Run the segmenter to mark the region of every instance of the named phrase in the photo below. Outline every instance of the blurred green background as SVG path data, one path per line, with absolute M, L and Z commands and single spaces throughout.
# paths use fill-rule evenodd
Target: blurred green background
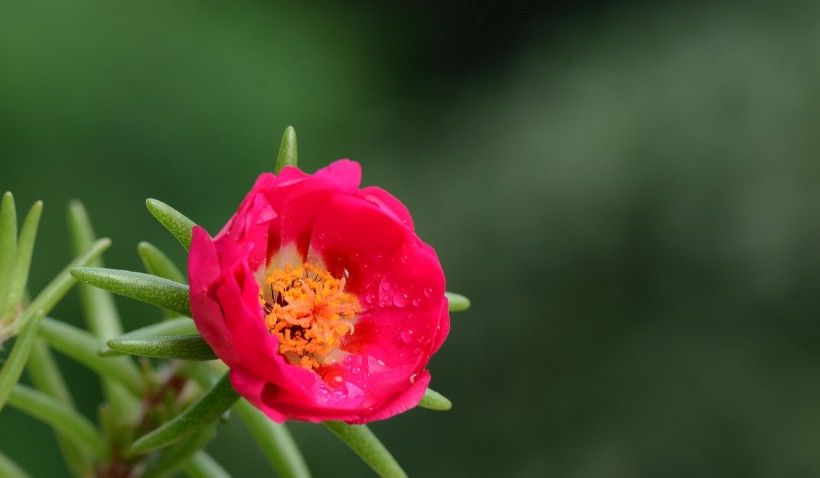
M 311 172 L 342 156 L 362 162 L 366 185 L 380 185 L 397 195 L 413 213 L 419 235 L 436 248 L 447 273 L 448 288 L 470 296 L 474 308 L 454 316 L 450 339 L 431 362 L 432 386 L 455 402 L 451 413 L 417 410 L 371 426 L 412 476 L 629 477 L 682 476 L 819 476 L 820 467 L 820 5 L 816 2 L 433 2 L 399 3 L 381 2 L 110 2 L 0 1 L 0 190 L 13 190 L 22 209 L 41 198 L 46 204 L 30 286 L 36 293 L 70 258 L 63 211 L 71 197 L 84 201 L 100 235 L 114 239 L 105 261 L 113 268 L 140 269 L 135 244 L 148 239 L 184 264 L 184 252 L 143 208 L 147 196 L 169 202 L 214 233 L 224 224 L 260 172 L 272 169 L 280 134 L 289 123 L 297 128 L 301 167 Z M 66 474 L 49 429 L 7 408 L 0 416 L 0 450 L 18 460 L 36 478 Z M 316 476 L 368 476 L 366 467 L 322 427 L 296 423 L 291 427 Z M 240 423 L 230 423 L 207 449 L 236 476 L 265 476 L 269 468 Z M 93 375 L 66 359 L 64 366 L 84 413 L 95 418 L 99 392 Z M 127 330 L 158 320 L 153 308 L 118 299 Z M 52 315 L 79 325 L 79 307 L 73 294 Z

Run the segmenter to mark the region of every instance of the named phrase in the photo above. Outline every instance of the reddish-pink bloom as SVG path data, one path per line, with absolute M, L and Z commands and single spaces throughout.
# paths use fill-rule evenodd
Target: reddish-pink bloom
M 445 279 L 434 250 L 415 235 L 409 211 L 394 197 L 378 187 L 359 188 L 361 173 L 360 164 L 342 159 L 310 176 L 293 167 L 285 167 L 278 176 L 262 174 L 235 214 L 214 240 L 201 227 L 194 228 L 189 258 L 190 297 L 193 318 L 202 336 L 231 370 L 231 383 L 238 393 L 277 422 L 292 419 L 312 421 L 343 420 L 349 423 L 363 423 L 393 416 L 417 405 L 431 379 L 426 366 L 432 354 L 440 347 L 449 330 L 448 302 L 444 295 Z

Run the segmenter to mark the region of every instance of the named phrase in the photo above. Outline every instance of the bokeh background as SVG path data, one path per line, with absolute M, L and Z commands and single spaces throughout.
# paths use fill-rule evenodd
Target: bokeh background
M 297 127 L 300 165 L 310 172 L 342 156 L 362 162 L 365 184 L 383 186 L 404 201 L 414 215 L 419 235 L 436 248 L 448 276 L 448 288 L 470 296 L 474 308 L 454 316 L 450 338 L 431 363 L 433 386 L 455 402 L 451 413 L 417 410 L 371 426 L 412 476 L 621 477 L 690 476 L 820 476 L 820 4 L 814 2 L 443 1 L 393 2 L 121 2 L 0 1 L 0 189 L 14 191 L 21 209 L 42 198 L 46 203 L 30 286 L 36 293 L 70 258 L 63 211 L 72 197 L 85 202 L 99 234 L 114 239 L 105 261 L 113 268 L 140 269 L 135 244 L 148 239 L 184 265 L 184 252 L 143 208 L 147 196 L 166 201 L 215 233 L 226 221 L 260 172 L 272 169 L 280 135 L 288 124 Z M 0 415 L 0 448 L 39 478 L 66 475 L 49 429 L 7 408 Z M 316 476 L 368 476 L 366 467 L 322 427 L 296 423 L 291 427 Z M 240 422 L 223 426 L 208 450 L 236 477 L 266 476 L 270 470 Z M 84 413 L 93 418 L 100 395 L 94 376 L 67 359 L 63 363 Z M 118 299 L 127 330 L 158 320 L 153 308 Z M 79 325 L 79 306 L 72 295 L 53 314 Z

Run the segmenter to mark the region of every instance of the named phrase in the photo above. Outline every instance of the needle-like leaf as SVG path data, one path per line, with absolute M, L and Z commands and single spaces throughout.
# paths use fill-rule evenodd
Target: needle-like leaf
M 110 349 L 125 354 L 149 357 L 160 358 L 203 361 L 217 359 L 216 355 L 211 348 L 200 335 L 185 335 L 183 336 L 135 336 L 108 340 L 107 344 Z
M 17 220 L 15 204 L 13 196 L 11 192 L 6 192 L 3 196 L 0 206 L 0 318 L 2 318 L 8 303 L 7 297 L 11 286 L 16 256 L 17 242 Z
M 380 476 L 384 478 L 407 478 L 406 474 L 390 453 L 366 425 L 350 425 L 340 421 L 326 421 L 325 425 L 361 458 Z
M 278 153 L 274 171 L 277 175 L 284 166 L 297 166 L 297 142 L 295 130 L 292 126 L 288 126 L 283 135 Z
M 278 475 L 284 478 L 307 478 L 311 476 L 306 463 L 294 440 L 285 425 L 271 421 L 266 415 L 255 408 L 243 399 L 237 403 L 236 410 L 241 420 L 245 423 Z
M 451 401 L 439 393 L 429 388 L 427 388 L 423 397 L 418 406 L 432 410 L 443 411 L 451 410 L 452 406 Z
M 6 314 L 14 314 L 22 301 L 28 279 L 33 250 L 43 206 L 42 201 L 37 201 L 32 207 L 24 221 L 18 238 L 15 262 L 13 274 L 11 278 L 11 283 L 6 300 Z
M 71 275 L 83 282 L 109 291 L 117 294 L 132 298 L 170 310 L 186 316 L 190 316 L 189 287 L 184 284 L 148 274 L 122 270 L 100 268 L 82 267 L 71 270 Z
M 138 244 L 137 250 L 148 273 L 177 282 L 186 283 L 187 279 L 176 265 L 170 260 L 166 254 L 150 243 L 143 241 Z
M 76 258 L 67 265 L 34 299 L 25 309 L 20 320 L 15 323 L 15 331 L 17 331 L 29 321 L 36 311 L 41 310 L 47 315 L 51 310 L 76 282 L 69 272 L 71 269 L 84 266 L 96 259 L 109 247 L 111 243 L 110 239 L 104 238 L 96 241 L 90 247 L 83 255 Z
M 195 223 L 187 217 L 172 207 L 158 200 L 150 198 L 146 200 L 146 206 L 154 217 L 167 229 L 172 233 L 187 251 L 190 247 L 193 227 Z
M 194 335 L 199 333 L 193 321 L 187 317 L 177 317 L 141 328 L 131 331 L 116 338 L 119 339 L 124 339 L 143 336 L 171 336 Z M 97 352 L 102 356 L 114 356 L 121 355 L 121 353 L 113 350 L 106 345 Z
M 469 309 L 471 304 L 469 299 L 462 295 L 455 293 L 449 292 L 445 292 L 445 296 L 447 297 L 449 304 L 449 311 L 454 312 L 463 311 Z

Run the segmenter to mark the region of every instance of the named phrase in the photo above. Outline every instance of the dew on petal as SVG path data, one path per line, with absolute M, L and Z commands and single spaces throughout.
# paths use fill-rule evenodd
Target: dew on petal
M 382 289 L 386 291 L 390 289 L 390 284 L 386 281 L 385 280 L 382 284 Z
M 414 307 L 418 307 L 419 306 L 421 302 L 420 299 L 416 298 L 415 298 L 413 299 L 412 300 L 412 304 Z
M 412 337 L 413 331 L 409 329 L 404 331 L 400 332 L 400 337 L 402 341 L 409 344 L 412 340 Z
M 397 307 L 405 307 L 408 305 L 409 299 L 407 294 L 405 293 L 395 293 L 393 296 L 393 304 Z
M 413 383 L 414 383 L 416 378 L 417 374 L 412 374 L 409 378 L 410 382 Z
M 432 297 L 433 292 L 432 289 L 428 288 L 426 288 L 425 290 L 424 288 L 423 294 L 428 298 Z
M 374 303 L 376 299 L 375 295 L 371 294 L 367 294 L 365 298 L 366 303 L 371 304 L 373 304 Z

